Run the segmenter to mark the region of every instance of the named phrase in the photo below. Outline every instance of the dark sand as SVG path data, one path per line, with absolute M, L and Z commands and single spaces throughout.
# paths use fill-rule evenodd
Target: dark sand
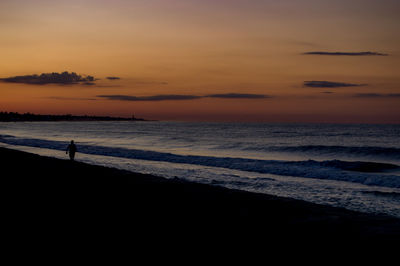
M 9 227 L 5 227 L 15 241 L 19 241 L 36 243 L 40 239 L 56 244 L 72 241 L 76 243 L 93 243 L 105 241 L 109 243 L 125 241 L 133 243 L 167 243 L 178 240 L 182 244 L 206 240 L 214 245 L 230 243 L 240 245 L 247 245 L 251 243 L 270 243 L 274 241 L 284 241 L 302 243 L 306 240 L 316 243 L 339 241 L 343 243 L 367 241 L 381 242 L 400 240 L 400 220 L 392 217 L 366 214 L 289 199 L 182 181 L 177 179 L 172 180 L 104 167 L 40 156 L 18 151 L 0 148 L 1 176 L 3 195 L 3 219 Z

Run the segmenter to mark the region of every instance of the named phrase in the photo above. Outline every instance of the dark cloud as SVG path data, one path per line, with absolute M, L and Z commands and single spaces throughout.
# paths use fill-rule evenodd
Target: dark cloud
M 91 101 L 95 101 L 98 99 L 92 98 L 83 98 L 67 97 L 57 97 L 53 96 L 55 97 L 48 97 L 48 99 L 59 100 L 82 100 L 89 101 L 87 100 Z
M 338 56 L 388 56 L 388 54 L 375 52 L 369 52 L 371 51 L 363 52 L 326 52 L 318 51 L 315 51 L 311 52 L 302 53 L 305 55 L 319 55 Z
M 109 100 L 130 101 L 157 101 L 178 100 L 190 100 L 202 98 L 201 96 L 189 95 L 163 95 L 145 96 L 139 97 L 135 96 L 121 95 L 99 95 L 96 97 L 105 98 Z
M 96 85 L 96 83 L 92 82 L 84 82 L 80 84 L 88 86 Z
M 74 72 L 68 73 L 70 72 L 66 72 L 58 73 L 55 72 L 51 73 L 43 73 L 39 75 L 38 74 L 19 76 L 5 78 L 1 78 L 0 81 L 4 82 L 13 83 L 20 83 L 34 85 L 58 84 L 62 85 L 79 84 L 90 85 L 94 85 L 93 81 L 95 81 L 94 77 L 90 76 L 83 76 L 79 75 Z
M 237 99 L 257 99 L 272 98 L 272 96 L 259 94 L 245 94 L 233 93 L 230 93 L 226 94 L 213 94 L 205 96 L 205 97 L 218 98 Z
M 360 93 L 356 94 L 353 94 L 352 97 L 361 98 L 400 98 L 400 93 L 383 94 L 379 93 Z
M 322 81 L 304 81 L 304 85 L 305 87 L 320 88 L 332 88 L 345 87 L 364 86 L 367 84 L 356 84 L 340 82 Z
M 236 99 L 260 99 L 271 98 L 272 96 L 257 94 L 245 94 L 230 93 L 226 94 L 214 94 L 202 96 L 194 95 L 161 95 L 147 96 L 143 96 L 137 97 L 139 96 L 119 95 L 99 95 L 96 97 L 104 98 L 109 100 L 130 101 L 157 101 L 180 100 L 191 100 L 205 98 L 213 98 Z
M 120 80 L 121 78 L 120 77 L 111 76 L 109 77 L 105 77 L 109 80 Z

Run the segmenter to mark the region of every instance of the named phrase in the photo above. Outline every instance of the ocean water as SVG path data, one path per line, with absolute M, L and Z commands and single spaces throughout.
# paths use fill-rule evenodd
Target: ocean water
M 363 212 L 384 214 L 400 217 L 400 125 L 366 125 L 231 123 L 143 122 L 131 122 L 34 122 L 0 123 L 0 146 L 8 147 L 54 157 L 68 159 L 65 150 L 70 140 L 75 140 L 78 148 L 76 160 L 99 165 L 104 165 L 144 173 L 148 173 L 169 178 L 181 178 L 196 182 L 298 199 L 321 204 L 335 206 Z

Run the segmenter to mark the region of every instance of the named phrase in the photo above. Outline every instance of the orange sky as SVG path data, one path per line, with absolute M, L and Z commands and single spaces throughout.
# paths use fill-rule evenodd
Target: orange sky
M 309 122 L 400 123 L 400 36 L 398 32 L 400 24 L 400 3 L 396 0 L 355 0 L 351 1 L 305 0 L 290 1 L 254 0 L 237 0 L 203 1 L 187 0 L 107 1 L 103 0 L 55 1 L 1 0 L 0 5 L 0 78 L 65 71 L 94 76 L 97 80 L 94 85 L 72 84 L 64 85 L 48 84 L 36 85 L 20 83 L 0 82 L 0 111 L 32 112 L 36 113 L 132 116 L 163 120 L 212 121 Z M 197 99 L 175 100 L 167 99 L 155 101 L 139 98 L 160 95 L 181 95 L 202 96 Z M 307 55 L 303 53 L 320 51 L 348 53 L 374 52 L 378 55 Z M 109 95 L 140 97 L 135 100 L 119 100 L 103 97 Z M 305 86 L 305 81 L 321 81 L 319 87 Z M 117 76 L 120 80 L 107 80 L 108 76 Z M 265 97 L 245 97 L 252 94 Z M 217 94 L 221 96 L 208 97 Z

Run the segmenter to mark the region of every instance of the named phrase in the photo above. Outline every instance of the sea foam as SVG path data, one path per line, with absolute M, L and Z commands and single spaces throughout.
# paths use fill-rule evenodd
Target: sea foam
M 134 159 L 196 165 L 217 167 L 252 172 L 273 174 L 277 175 L 321 179 L 335 180 L 358 183 L 366 185 L 396 188 L 400 188 L 400 177 L 392 172 L 400 170 L 398 165 L 385 163 L 335 160 L 318 161 L 314 160 L 293 161 L 275 160 L 261 160 L 245 158 L 225 157 L 190 155 L 182 155 L 155 151 L 91 145 L 80 144 L 78 147 L 78 152 L 89 154 Z M 13 145 L 18 145 L 59 150 L 65 150 L 67 142 L 50 140 L 23 138 L 19 138 L 8 135 L 0 135 L 0 142 Z

